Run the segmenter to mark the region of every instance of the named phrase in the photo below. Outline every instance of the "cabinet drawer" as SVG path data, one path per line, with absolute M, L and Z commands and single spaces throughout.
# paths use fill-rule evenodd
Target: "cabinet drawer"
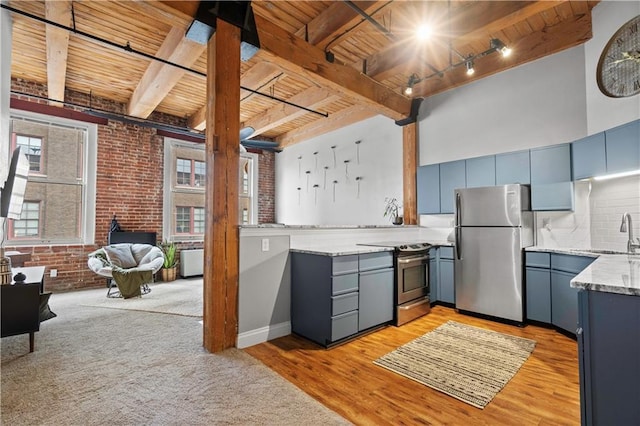
M 339 315 L 348 312 L 353 311 L 358 309 L 358 292 L 353 292 L 351 293 L 345 294 L 332 297 L 332 316 Z
M 580 272 L 584 269 L 591 263 L 595 260 L 595 258 L 580 256 L 557 254 L 552 254 L 551 259 L 551 268 L 555 270 L 574 273 L 576 274 Z
M 550 268 L 550 255 L 551 254 L 547 253 L 527 252 L 525 258 L 526 258 L 525 263 L 527 267 Z
M 332 295 L 338 295 L 352 292 L 358 290 L 358 273 L 353 273 L 351 274 L 341 275 L 332 277 Z
M 391 252 L 378 252 L 374 253 L 360 254 L 359 257 L 359 271 L 366 271 L 376 269 L 388 268 L 393 266 L 393 256 Z
M 338 256 L 332 257 L 332 275 L 336 275 L 357 272 L 358 270 L 358 255 L 351 255 L 347 256 Z
M 442 247 L 438 250 L 440 250 L 440 258 L 443 259 L 453 259 L 453 247 Z
M 351 312 L 345 313 L 331 318 L 331 341 L 334 342 L 341 339 L 352 335 L 358 333 L 358 311 L 353 311 Z

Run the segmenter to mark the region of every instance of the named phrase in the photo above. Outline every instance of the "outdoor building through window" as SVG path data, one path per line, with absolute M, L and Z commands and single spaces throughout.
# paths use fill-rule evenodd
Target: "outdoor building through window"
M 167 138 L 165 144 L 165 181 L 164 234 L 171 240 L 176 241 L 203 240 L 205 229 L 205 186 L 207 182 L 205 152 L 204 144 L 181 141 Z M 249 153 L 243 153 L 240 158 L 239 167 L 239 224 L 257 224 L 257 155 Z
M 30 168 L 21 215 L 20 219 L 9 219 L 7 235 L 12 244 L 19 245 L 60 244 L 72 244 L 93 243 L 95 231 L 95 185 L 97 125 L 72 120 L 19 111 L 12 112 L 10 122 L 10 131 L 11 139 L 9 156 L 18 146 L 29 161 Z

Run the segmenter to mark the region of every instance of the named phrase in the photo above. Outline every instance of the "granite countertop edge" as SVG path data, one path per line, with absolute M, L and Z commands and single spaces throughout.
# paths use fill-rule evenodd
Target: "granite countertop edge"
M 388 247 L 368 246 L 363 243 L 356 243 L 354 244 L 346 245 L 328 248 L 305 246 L 291 247 L 290 252 L 330 256 L 336 256 L 353 255 L 380 252 L 388 252 L 393 251 L 393 247 Z M 437 240 L 427 240 L 420 240 L 420 242 L 424 242 L 432 245 L 432 247 L 448 247 L 453 246 L 452 242 Z
M 631 254 L 622 251 L 608 250 L 599 250 L 564 248 L 552 248 L 533 246 L 524 250 L 528 252 L 543 252 L 584 256 L 597 258 L 592 263 L 574 277 L 570 282 L 571 287 L 583 290 L 636 296 L 640 296 L 640 254 Z

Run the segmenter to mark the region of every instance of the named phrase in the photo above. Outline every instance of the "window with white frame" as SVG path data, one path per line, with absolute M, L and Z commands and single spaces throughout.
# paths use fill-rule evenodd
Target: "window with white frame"
M 10 119 L 11 151 L 19 147 L 29 160 L 30 168 L 25 194 L 21 218 L 9 221 L 8 239 L 15 245 L 66 244 L 90 244 L 94 243 L 95 225 L 95 209 L 97 138 L 97 126 L 94 124 L 22 111 L 12 111 Z
M 172 241 L 203 240 L 205 231 L 205 196 L 206 172 L 205 149 L 204 144 L 187 142 L 174 139 L 165 138 L 165 193 L 163 234 Z M 257 224 L 257 155 L 250 153 L 241 153 L 239 165 L 239 224 Z
M 15 238 L 37 238 L 40 234 L 39 228 L 40 222 L 40 202 L 24 201 L 21 214 L 20 219 L 12 221 L 11 231 L 10 234 Z

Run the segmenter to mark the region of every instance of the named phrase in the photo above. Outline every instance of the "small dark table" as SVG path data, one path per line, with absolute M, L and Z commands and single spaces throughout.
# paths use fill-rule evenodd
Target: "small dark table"
M 34 352 L 34 342 L 35 332 L 39 331 L 40 323 L 40 295 L 44 288 L 43 282 L 45 267 L 40 266 L 36 267 L 12 268 L 12 277 L 21 272 L 27 276 L 23 284 L 0 285 L 0 319 L 1 337 L 5 337 L 22 334 L 29 333 L 29 342 L 30 352 Z

